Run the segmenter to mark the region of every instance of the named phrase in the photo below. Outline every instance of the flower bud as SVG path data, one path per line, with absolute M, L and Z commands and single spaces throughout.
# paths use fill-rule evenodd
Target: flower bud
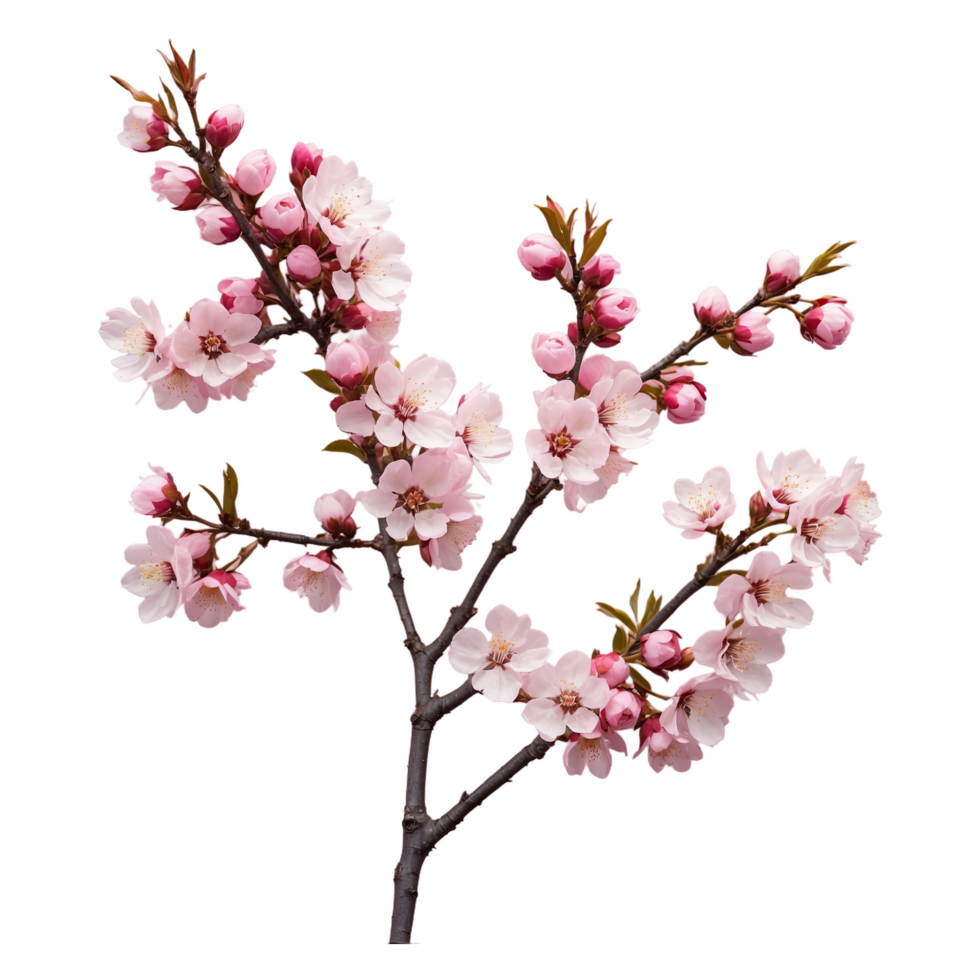
M 240 106 L 229 104 L 211 113 L 205 127 L 205 137 L 212 146 L 219 148 L 227 147 L 237 139 L 244 123 L 244 113 Z
M 567 255 L 557 240 L 546 234 L 533 234 L 522 240 L 517 253 L 522 266 L 530 272 L 535 279 L 546 282 L 560 272 L 567 281 L 571 278 L 571 264 Z
M 356 389 L 361 385 L 369 367 L 369 355 L 361 345 L 348 341 L 328 345 L 325 360 L 325 367 L 328 374 L 342 387 L 349 390 Z
M 316 174 L 323 157 L 323 151 L 313 143 L 306 143 L 298 142 L 293 149 L 291 157 L 291 169 L 302 173 L 305 169 L 312 175 Z
M 356 532 L 357 526 L 352 517 L 356 502 L 346 491 L 338 490 L 333 493 L 325 494 L 318 498 L 314 506 L 314 514 L 331 539 L 336 539 L 340 537 L 352 537 Z
M 841 345 L 848 337 L 854 317 L 852 312 L 843 304 L 843 300 L 835 297 L 825 297 L 819 305 L 813 307 L 806 314 L 800 331 L 804 338 L 817 344 L 824 349 L 830 350 Z
M 681 658 L 676 668 L 678 670 L 684 670 L 691 666 L 694 661 L 694 651 L 693 647 L 685 647 L 681 652 Z
M 750 354 L 766 349 L 772 345 L 775 337 L 767 325 L 771 318 L 757 311 L 749 311 L 738 318 L 736 322 L 733 339 L 742 350 Z
M 765 499 L 760 491 L 756 491 L 751 497 L 748 505 L 750 521 L 753 524 L 763 523 L 772 511 L 772 507 Z
M 620 333 L 616 332 L 608 332 L 596 338 L 594 342 L 595 346 L 602 348 L 610 348 L 620 343 L 622 338 Z
M 248 279 L 237 277 L 232 277 L 219 281 L 218 286 L 222 305 L 231 312 L 258 315 L 264 307 L 264 303 L 255 294 L 258 288 L 258 282 L 254 279 Z
M 159 517 L 171 512 L 173 505 L 180 497 L 171 475 L 161 467 L 151 466 L 152 474 L 144 478 L 132 492 L 130 502 L 136 512 L 145 516 Z
M 622 656 L 615 653 L 608 653 L 592 658 L 590 668 L 591 675 L 603 678 L 610 688 L 615 688 L 629 677 L 629 666 Z
M 606 289 L 599 293 L 593 304 L 593 314 L 598 325 L 604 330 L 617 331 L 622 329 L 634 320 L 638 312 L 636 299 L 630 291 L 625 289 Z
M 679 424 L 694 422 L 703 416 L 705 410 L 706 392 L 703 385 L 689 377 L 681 377 L 669 385 L 664 395 L 664 400 L 667 410 L 668 419 L 673 422 Z
M 157 194 L 157 201 L 166 199 L 178 211 L 192 210 L 202 203 L 204 199 L 200 177 L 195 171 L 173 163 L 161 161 L 156 166 L 150 180 L 152 191 Z
M 767 296 L 784 291 L 795 283 L 799 279 L 801 271 L 799 257 L 785 249 L 772 254 L 768 261 L 763 287 L 763 291 Z
M 724 293 L 718 287 L 709 287 L 702 291 L 694 304 L 695 315 L 701 325 L 709 327 L 717 326 L 730 316 L 731 312 L 729 303 Z
M 556 377 L 566 374 L 574 366 L 576 355 L 575 347 L 566 335 L 559 333 L 546 334 L 537 332 L 532 339 L 532 354 L 537 365 L 547 374 L 552 377 Z
M 116 136 L 121 144 L 137 152 L 151 152 L 160 150 L 167 144 L 168 126 L 154 111 L 151 106 L 142 103 L 128 110 L 123 122 L 123 131 Z
M 582 270 L 581 280 L 588 288 L 604 288 L 610 285 L 615 275 L 620 273 L 621 269 L 619 263 L 609 254 L 598 254 L 589 260 Z
M 234 180 L 239 189 L 246 195 L 257 196 L 264 192 L 271 184 L 277 169 L 275 161 L 266 149 L 258 149 L 246 154 L 239 163 L 235 173 Z
M 297 198 L 290 194 L 282 194 L 274 197 L 268 201 L 258 210 L 258 214 L 265 228 L 268 238 L 275 242 L 280 243 L 298 230 L 304 222 L 305 212 Z
M 316 253 L 313 249 L 305 245 L 301 245 L 291 250 L 286 260 L 287 269 L 291 277 L 300 282 L 305 283 L 311 282 L 321 275 L 321 265 Z
M 201 208 L 196 215 L 196 221 L 200 230 L 202 239 L 212 244 L 221 245 L 235 241 L 240 235 L 240 230 L 235 217 L 220 204 L 209 204 Z
M 602 713 L 608 726 L 616 730 L 632 729 L 640 715 L 642 701 L 637 695 L 630 691 L 620 689 L 613 692 Z
M 641 651 L 644 661 L 649 667 L 667 670 L 675 668 L 681 661 L 682 653 L 679 643 L 680 634 L 672 630 L 657 630 L 644 636 L 641 645 Z

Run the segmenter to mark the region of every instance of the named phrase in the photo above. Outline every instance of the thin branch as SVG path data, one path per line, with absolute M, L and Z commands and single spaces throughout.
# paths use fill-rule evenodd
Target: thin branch
M 262 344 L 281 336 L 290 335 L 300 332 L 308 332 L 307 328 L 304 324 L 291 322 L 279 324 L 274 324 L 260 329 L 251 342 L 257 344 Z
M 238 527 L 206 520 L 193 514 L 188 513 L 173 518 L 179 520 L 196 522 L 211 530 L 219 531 L 225 534 L 233 534 L 249 536 L 264 541 L 276 541 L 331 550 L 356 548 L 365 548 L 382 551 L 382 542 L 380 535 L 372 539 L 347 539 L 333 540 L 289 532 L 284 532 L 261 528 L 253 528 L 245 521 Z
M 422 717 L 431 724 L 435 724 L 439 719 L 453 710 L 475 695 L 477 691 L 472 686 L 471 680 L 468 676 L 459 686 L 445 695 L 433 697 L 427 702 L 421 713 Z

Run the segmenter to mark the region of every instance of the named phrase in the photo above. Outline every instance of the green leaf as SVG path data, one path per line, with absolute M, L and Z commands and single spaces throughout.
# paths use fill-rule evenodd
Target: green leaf
M 616 619 L 622 623 L 629 629 L 634 632 L 636 631 L 636 625 L 630 617 L 622 610 L 613 607 L 609 604 L 601 602 L 596 602 L 599 610 L 611 618 Z
M 638 579 L 635 589 L 630 598 L 629 604 L 635 620 L 638 615 L 638 599 L 642 580 Z
M 608 219 L 591 234 L 587 243 L 579 260 L 580 267 L 583 267 L 598 251 L 606 235 L 607 229 L 612 219 Z
M 728 337 L 722 334 L 714 334 L 713 339 L 724 349 L 728 349 L 730 345 L 730 341 Z
M 637 668 L 630 666 L 630 675 L 637 687 L 644 692 L 651 693 L 652 689 L 643 674 L 641 674 Z
M 639 624 L 641 628 L 647 624 L 659 610 L 662 602 L 662 597 L 657 598 L 654 591 L 651 591 L 647 601 L 643 616 Z
M 535 205 L 544 215 L 552 235 L 568 253 L 571 248 L 570 237 L 568 233 L 567 227 L 558 213 L 545 206 Z
M 226 464 L 227 470 L 223 473 L 224 485 L 224 494 L 222 512 L 237 518 L 236 504 L 239 486 L 237 475 L 231 464 Z
M 627 635 L 621 626 L 617 626 L 613 642 L 613 648 L 614 652 L 621 654 L 625 653 L 629 646 L 629 640 Z
M 362 449 L 350 441 L 342 439 L 332 442 L 324 447 L 323 451 L 347 453 L 356 457 L 365 463 L 366 459 L 366 455 Z
M 728 569 L 718 573 L 708 580 L 705 584 L 707 586 L 719 586 L 724 580 L 733 575 L 747 576 L 747 571 L 738 569 Z
M 173 118 L 177 119 L 178 115 L 178 111 L 175 99 L 172 92 L 162 80 L 161 81 L 165 94 L 167 95 L 168 101 L 173 114 Z
M 846 266 L 846 264 L 833 265 L 834 260 L 845 250 L 856 242 L 851 241 L 843 243 L 837 242 L 823 253 L 816 257 L 798 281 L 800 283 L 811 278 L 828 274 Z
M 210 486 L 201 479 L 193 485 L 203 493 L 214 506 L 214 513 L 216 518 L 221 512 L 221 499 L 218 495 L 218 491 L 213 488 L 215 487 Z
M 334 382 L 327 372 L 321 369 L 313 369 L 301 372 L 315 384 L 319 387 L 333 394 L 341 394 L 341 390 Z

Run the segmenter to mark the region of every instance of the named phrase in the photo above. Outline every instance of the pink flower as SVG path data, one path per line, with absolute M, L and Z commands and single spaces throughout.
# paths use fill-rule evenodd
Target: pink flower
M 574 346 L 565 334 L 558 332 L 549 334 L 537 333 L 532 337 L 532 353 L 536 364 L 549 376 L 558 377 L 567 373 L 575 365 L 576 351 Z
M 175 331 L 171 350 L 175 361 L 193 377 L 201 377 L 206 384 L 216 387 L 245 371 L 249 363 L 260 363 L 266 358 L 261 347 L 249 342 L 259 329 L 260 321 L 254 315 L 228 312 L 222 304 L 212 300 L 204 299 L 194 304 L 190 311 L 190 318 Z
M 372 339 L 379 343 L 389 343 L 395 339 L 400 325 L 401 310 L 382 311 L 376 310 L 365 304 L 358 304 L 354 308 L 366 316 L 365 330 Z M 349 306 L 346 310 L 352 310 Z
M 856 546 L 860 538 L 857 526 L 851 518 L 839 512 L 845 501 L 839 479 L 827 482 L 801 501 L 792 505 L 788 514 L 789 523 L 795 527 L 797 532 L 791 539 L 790 546 L 794 559 L 801 564 L 813 567 L 827 565 L 827 554 L 849 550 Z
M 300 245 L 290 251 L 286 260 L 287 268 L 291 277 L 302 283 L 312 282 L 320 276 L 322 271 L 321 264 L 316 252 L 310 247 L 306 245 Z
M 763 452 L 757 455 L 757 471 L 763 490 L 763 497 L 773 510 L 782 513 L 786 512 L 792 504 L 797 503 L 819 486 L 825 479 L 825 469 L 804 450 L 798 450 L 787 454 L 779 453 L 774 459 L 771 469 L 767 468 Z
M 618 687 L 630 676 L 629 665 L 622 656 L 615 653 L 607 653 L 592 658 L 590 666 L 590 673 L 603 679 L 611 689 Z
M 483 464 L 499 462 L 511 453 L 513 446 L 513 438 L 511 432 L 499 425 L 502 419 L 502 403 L 499 395 L 489 391 L 489 386 L 478 385 L 460 399 L 453 423 L 456 434 L 462 439 L 473 461 L 473 465 L 487 482 L 491 482 Z
M 772 254 L 768 261 L 763 287 L 763 292 L 770 296 L 784 291 L 795 284 L 799 278 L 801 270 L 799 257 L 785 249 Z
M 736 320 L 733 338 L 741 350 L 752 354 L 770 347 L 774 341 L 774 335 L 767 325 L 770 321 L 769 317 L 757 311 L 749 311 Z
M 704 386 L 689 376 L 681 376 L 668 386 L 664 395 L 668 419 L 677 424 L 684 424 L 694 422 L 701 418 L 705 412 L 706 391 Z
M 680 634 L 673 630 L 657 630 L 643 636 L 641 643 L 641 650 L 644 661 L 649 667 L 669 670 L 678 666 L 682 659 L 682 652 L 679 642 Z
M 471 682 L 475 690 L 481 691 L 489 701 L 513 703 L 521 689 L 521 673 L 534 670 L 544 664 L 551 654 L 546 633 L 531 628 L 531 618 L 526 615 L 519 616 L 505 605 L 496 605 L 487 615 L 485 625 L 490 634 L 489 638 L 479 629 L 467 627 L 460 630 L 453 638 L 448 654 L 449 663 L 458 672 L 472 675 Z
M 274 178 L 277 168 L 275 161 L 266 149 L 257 149 L 250 152 L 241 159 L 236 170 L 234 180 L 239 189 L 245 194 L 252 196 L 258 196 L 268 189 Z
M 822 299 L 819 305 L 812 307 L 805 315 L 801 331 L 804 338 L 827 350 L 833 349 L 841 345 L 848 337 L 854 317 L 852 312 L 843 304 L 843 300 L 833 297 Z
M 615 276 L 621 272 L 619 263 L 609 254 L 597 254 L 590 259 L 582 269 L 581 280 L 588 288 L 603 288 L 609 286 Z
M 348 341 L 342 341 L 328 345 L 325 361 L 326 370 L 340 386 L 349 390 L 357 389 L 363 381 L 365 376 L 369 369 L 369 360 L 368 355 L 364 348 L 358 344 Z
M 584 734 L 571 734 L 563 754 L 563 762 L 569 775 L 582 775 L 587 766 L 591 774 L 599 778 L 604 778 L 610 773 L 612 762 L 611 750 L 627 754 L 627 746 L 621 736 L 615 730 L 603 730 L 602 725 L 597 725 L 592 732 Z
M 244 371 L 221 384 L 218 389 L 222 395 L 228 398 L 237 398 L 243 401 L 247 400 L 248 395 L 255 386 L 257 377 L 269 370 L 275 365 L 275 350 L 259 347 L 260 359 L 250 361 Z
M 871 521 L 881 515 L 876 496 L 863 478 L 864 466 L 856 463 L 856 458 L 852 457 L 845 466 L 840 481 L 844 499 L 839 511 L 853 520 L 858 530 L 859 540 L 846 552 L 857 564 L 864 564 L 871 546 L 881 535 Z
M 518 249 L 517 254 L 522 266 L 531 273 L 533 278 L 540 281 L 548 281 L 558 274 L 567 281 L 571 280 L 572 272 L 569 257 L 556 239 L 546 234 L 532 234 L 523 239 Z
M 129 110 L 123 120 L 123 130 L 117 137 L 122 145 L 138 152 L 158 151 L 167 144 L 168 134 L 167 124 L 157 116 L 153 109 L 148 104 L 138 104 Z
M 234 611 L 239 611 L 244 608 L 240 603 L 240 592 L 251 587 L 245 576 L 237 572 L 228 572 L 218 569 L 192 581 L 184 591 L 184 608 L 188 618 L 206 628 L 211 628 L 228 619 Z
M 864 563 L 874 542 L 881 537 L 881 533 L 876 531 L 874 524 L 868 523 L 859 523 L 858 530 L 859 540 L 846 553 L 850 557 L 859 565 Z
M 141 622 L 150 623 L 165 617 L 172 617 L 185 594 L 185 588 L 194 575 L 193 560 L 209 549 L 208 535 L 195 535 L 177 539 L 169 529 L 153 525 L 146 530 L 147 544 L 130 545 L 125 552 L 125 560 L 133 566 L 122 578 L 122 585 L 129 591 L 144 598 L 139 607 Z
M 543 475 L 550 479 L 564 477 L 583 485 L 594 483 L 599 479 L 594 471 L 606 461 L 609 454 L 609 441 L 600 425 L 595 405 L 587 399 L 574 400 L 574 384 L 570 381 L 563 381 L 551 387 L 551 396 L 541 399 L 537 417 L 541 429 L 528 431 L 526 438 L 526 450 Z
M 315 174 L 323 158 L 323 151 L 313 143 L 306 143 L 298 142 L 293 149 L 291 156 L 291 169 L 301 174 L 305 169 L 311 174 Z
M 604 708 L 610 697 L 610 689 L 604 681 L 590 675 L 590 658 L 582 651 L 572 651 L 563 655 L 556 664 L 545 664 L 528 674 L 522 686 L 532 699 L 525 706 L 522 717 L 537 730 L 542 739 L 552 742 L 568 728 L 574 733 L 590 735 L 599 723 L 597 712 Z
M 593 302 L 593 313 L 595 321 L 603 330 L 612 331 L 619 331 L 634 320 L 638 312 L 636 299 L 628 289 L 609 288 L 601 291 Z
M 244 123 L 244 113 L 240 106 L 229 104 L 211 113 L 205 127 L 205 137 L 212 146 L 220 148 L 226 147 L 236 140 Z
M 158 344 L 165 336 L 165 329 L 156 306 L 151 300 L 150 304 L 135 296 L 131 301 L 132 310 L 121 308 L 110 309 L 99 329 L 100 336 L 111 349 L 120 352 L 121 356 L 112 359 L 111 364 L 117 369 L 114 375 L 117 379 L 127 382 L 153 373 L 157 369 L 158 359 L 155 352 Z
M 341 589 L 351 589 L 346 577 L 328 550 L 323 550 L 314 555 L 306 553 L 289 561 L 284 568 L 283 581 L 286 588 L 297 593 L 299 597 L 308 599 L 311 608 L 317 612 L 323 612 L 330 608 L 336 610 L 339 606 Z
M 342 269 L 332 274 L 332 287 L 341 300 L 352 300 L 356 291 L 359 299 L 378 311 L 392 311 L 397 308 L 411 280 L 411 270 L 401 259 L 405 246 L 396 234 L 390 231 L 371 233 L 362 228 L 351 238 L 351 243 L 337 247 L 337 257 Z
M 132 491 L 130 502 L 136 512 L 145 516 L 158 517 L 170 512 L 179 495 L 171 474 L 162 468 L 149 464 L 152 474 L 142 479 L 140 484 Z
M 234 216 L 220 204 L 208 204 L 198 210 L 195 219 L 200 231 L 202 239 L 212 244 L 221 245 L 235 241 L 241 234 L 238 224 Z
M 344 490 L 339 490 L 332 493 L 321 495 L 314 504 L 314 515 L 325 531 L 329 540 L 337 540 L 344 537 L 353 537 L 357 530 L 357 526 L 352 516 L 357 501 Z
M 370 181 L 359 175 L 356 163 L 352 161 L 346 163 L 338 156 L 323 157 L 315 175 L 308 178 L 303 187 L 303 200 L 312 221 L 316 222 L 334 245 L 347 245 L 354 241 L 353 231 L 363 226 L 373 229 L 381 226 L 391 217 L 389 202 L 373 200 L 373 187 Z
M 772 677 L 768 664 L 781 658 L 784 653 L 782 630 L 759 626 L 743 625 L 736 629 L 730 623 L 724 629 L 706 632 L 694 643 L 694 656 L 696 662 L 713 670 L 716 675 L 737 685 L 746 692 L 757 695 L 768 690 L 771 685 Z
M 703 326 L 712 327 L 724 322 L 731 314 L 729 302 L 723 292 L 718 287 L 709 287 L 702 291 L 694 304 L 695 316 Z
M 654 410 L 655 404 L 647 395 L 641 392 L 643 381 L 633 366 L 629 365 L 612 374 L 596 378 L 596 370 L 591 370 L 588 375 L 591 382 L 588 398 L 597 408 L 598 418 L 612 444 L 622 448 L 636 448 L 647 445 L 660 418 Z M 627 362 L 612 362 L 608 357 L 600 356 L 588 359 L 593 362 L 601 359 L 616 367 Z
M 812 571 L 810 567 L 794 562 L 782 565 L 777 554 L 760 550 L 755 556 L 746 575 L 731 574 L 719 585 L 714 605 L 730 622 L 742 616 L 747 626 L 763 626 L 773 628 L 803 628 L 812 622 L 813 610 L 806 602 L 787 595 L 787 588 L 806 589 L 812 587 Z
M 298 199 L 293 194 L 280 194 L 267 201 L 258 211 L 258 215 L 264 225 L 267 237 L 275 243 L 281 243 L 298 230 L 303 225 L 306 215 Z
M 690 538 L 697 537 L 708 528 L 719 526 L 734 513 L 736 502 L 730 488 L 730 475 L 724 467 L 714 467 L 707 472 L 700 483 L 685 479 L 679 479 L 673 484 L 677 502 L 668 501 L 663 504 L 664 515 L 668 523 L 684 529 L 683 537 Z
M 157 343 L 156 354 L 160 358 L 152 372 L 147 374 L 146 380 L 152 390 L 157 407 L 169 411 L 184 402 L 194 414 L 204 411 L 213 391 L 215 399 L 221 396 L 216 390 L 207 386 L 201 378 L 193 377 L 173 360 L 171 353 L 174 333 Z
M 641 728 L 641 742 L 634 758 L 646 748 L 648 755 L 648 762 L 655 772 L 661 772 L 665 765 L 672 767 L 675 771 L 684 772 L 689 770 L 692 762 L 703 758 L 703 751 L 696 740 L 680 741 L 663 729 L 660 718 L 649 718 Z
M 200 190 L 203 185 L 196 171 L 168 162 L 158 162 L 150 179 L 152 191 L 157 194 L 157 201 L 166 199 L 177 211 L 194 210 L 204 199 L 204 193 Z
M 588 505 L 604 498 L 607 494 L 610 487 L 618 483 L 620 476 L 627 475 L 636 464 L 624 457 L 616 446 L 610 446 L 606 461 L 594 471 L 598 481 L 588 485 L 582 485 L 570 480 L 563 480 L 563 495 L 566 507 L 570 510 L 580 512 Z
M 264 307 L 264 303 L 255 295 L 258 288 L 258 280 L 236 277 L 222 279 L 218 284 L 218 289 L 221 295 L 221 303 L 230 312 L 258 315 Z
M 608 727 L 617 730 L 632 729 L 640 715 L 642 701 L 637 695 L 630 691 L 618 689 L 611 691 L 611 696 L 603 710 L 601 715 Z
M 449 519 L 448 512 L 452 510 L 455 503 L 450 495 L 454 492 L 452 466 L 449 458 L 426 452 L 412 460 L 397 460 L 386 467 L 380 478 L 377 489 L 365 492 L 361 498 L 362 505 L 374 517 L 387 519 L 387 531 L 396 541 L 404 541 L 415 531 L 419 537 L 436 538 L 445 535 Z M 428 504 L 444 503 L 443 508 L 432 508 Z
M 734 704 L 730 681 L 714 673 L 697 676 L 687 681 L 676 691 L 671 701 L 660 717 L 662 728 L 680 741 L 685 742 L 693 739 L 701 744 L 716 745 L 723 739 L 730 712 Z
M 483 522 L 482 517 L 474 513 L 471 506 L 469 514 L 464 513 L 465 505 L 470 502 L 461 497 L 452 498 L 456 505 L 450 514 L 445 534 L 437 538 L 427 539 L 420 539 L 420 555 L 427 564 L 438 569 L 459 570 L 462 566 L 461 552 L 474 542 Z

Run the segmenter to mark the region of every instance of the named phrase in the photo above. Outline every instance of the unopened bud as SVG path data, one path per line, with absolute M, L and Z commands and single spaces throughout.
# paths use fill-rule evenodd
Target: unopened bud
M 749 504 L 749 510 L 750 522 L 753 524 L 759 524 L 763 522 L 772 511 L 771 505 L 766 502 L 761 492 L 757 491 L 750 499 Z

